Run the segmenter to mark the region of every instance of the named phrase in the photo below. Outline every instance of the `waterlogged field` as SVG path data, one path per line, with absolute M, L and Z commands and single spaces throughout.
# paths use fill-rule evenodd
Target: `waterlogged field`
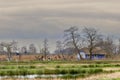
M 1 80 L 120 80 L 120 61 L 108 61 L 104 60 L 106 61 L 25 61 L 17 62 L 5 62 L 7 61 L 0 62 L 0 76 Z

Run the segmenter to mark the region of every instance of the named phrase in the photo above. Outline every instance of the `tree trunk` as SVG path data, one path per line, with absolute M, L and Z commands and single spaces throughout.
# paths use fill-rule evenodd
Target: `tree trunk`
M 89 51 L 90 55 L 90 60 L 92 60 L 92 49 L 91 47 Z
M 83 60 L 83 58 L 80 54 L 80 51 L 75 41 L 74 34 L 72 34 L 73 44 L 75 48 L 75 49 L 79 55 L 80 59 Z
M 81 60 L 85 60 L 84 59 L 81 55 L 79 50 L 78 53 Z
M 12 55 L 11 48 L 9 47 L 7 47 L 8 52 L 7 53 L 8 61 L 11 61 L 12 59 Z
M 8 61 L 11 61 L 12 59 L 11 51 L 10 53 L 9 51 L 7 57 L 8 55 Z

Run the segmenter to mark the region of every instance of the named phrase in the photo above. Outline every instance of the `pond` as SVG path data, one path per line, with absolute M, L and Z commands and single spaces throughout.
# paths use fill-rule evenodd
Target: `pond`
M 53 78 L 62 77 L 64 75 L 60 74 L 57 74 L 59 75 L 28 75 L 24 76 L 20 75 L 16 76 L 0 76 L 0 79 L 9 78 L 20 78 L 23 79 L 21 78 L 25 79 L 23 78 L 32 79 L 39 77 L 37 78 Z

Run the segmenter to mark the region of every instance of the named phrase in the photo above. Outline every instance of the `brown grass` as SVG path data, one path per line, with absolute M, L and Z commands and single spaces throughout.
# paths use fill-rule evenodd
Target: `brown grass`
M 38 59 L 34 57 L 37 56 L 41 56 L 39 57 L 43 56 L 39 54 L 31 54 L 27 55 L 20 55 L 22 56 L 13 55 L 13 60 L 27 61 L 37 60 Z M 52 58 L 50 59 L 53 60 L 63 60 L 63 59 L 62 55 L 58 55 L 57 54 L 53 55 L 49 55 L 48 57 Z M 69 55 L 71 56 L 65 55 L 63 56 L 68 60 L 76 60 L 76 56 L 74 55 Z M 7 60 L 7 56 L 5 55 L 0 55 L 0 61 L 4 61 Z
M 13 56 L 13 60 L 19 60 L 24 61 L 31 60 L 35 60 L 36 59 L 35 56 L 37 55 L 23 55 L 19 56 L 15 55 Z M 7 56 L 5 55 L 0 55 L 0 60 L 2 61 L 7 60 Z

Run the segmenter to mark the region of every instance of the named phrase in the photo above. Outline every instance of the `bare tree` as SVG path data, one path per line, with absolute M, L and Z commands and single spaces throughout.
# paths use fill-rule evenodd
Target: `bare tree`
M 0 53 L 4 53 L 4 48 L 1 44 L 0 47 Z
M 56 49 L 58 53 L 62 53 L 61 52 L 63 48 L 62 43 L 61 41 L 56 41 Z
M 62 54 L 63 59 L 65 60 L 64 54 L 63 50 L 64 52 L 64 46 L 62 42 L 60 41 L 56 41 L 56 52 Z
M 27 52 L 27 48 L 28 47 L 24 46 L 21 48 L 21 52 L 26 54 Z
M 42 50 L 41 46 L 39 44 L 39 52 L 41 55 L 43 51 Z
M 85 27 L 82 31 L 84 35 L 83 36 L 83 37 L 85 41 L 88 45 L 88 47 L 90 55 L 90 60 L 92 60 L 92 56 L 93 50 L 96 46 L 97 43 L 101 36 L 95 28 L 87 28 Z
M 114 57 L 113 56 L 113 54 L 116 53 L 116 47 L 114 43 L 113 44 L 113 39 L 112 38 L 108 36 L 107 38 L 100 43 L 100 47 L 107 53 L 106 56 L 108 58 Z
M 32 53 L 36 53 L 36 48 L 34 44 L 30 44 L 29 47 L 29 52 Z
M 80 58 L 83 59 L 81 55 L 80 54 L 80 47 L 82 46 L 79 45 L 80 39 L 80 34 L 78 32 L 78 28 L 74 26 L 72 27 L 68 28 L 70 29 L 64 30 L 65 35 L 64 33 L 65 41 L 64 42 L 66 46 L 72 46 L 70 47 L 74 48 L 75 52 L 78 53 L 79 53 Z
M 14 52 L 15 53 L 18 49 L 17 43 L 18 44 L 19 43 L 13 40 L 12 43 L 14 43 L 14 45 L 12 45 L 12 52 Z
M 0 45 L 4 47 L 6 50 L 6 54 L 9 62 L 10 61 L 12 60 L 12 49 L 14 46 L 15 44 L 16 46 L 16 42 L 14 41 L 12 42 L 7 42 L 9 43 L 5 42 L 2 42 Z
M 120 54 L 120 39 L 117 41 L 119 42 L 118 45 L 118 49 L 117 53 Z
M 43 46 L 44 46 L 43 50 L 45 58 L 46 60 L 47 58 L 47 54 L 49 53 L 48 48 L 48 40 L 45 38 L 43 42 L 44 43 Z

